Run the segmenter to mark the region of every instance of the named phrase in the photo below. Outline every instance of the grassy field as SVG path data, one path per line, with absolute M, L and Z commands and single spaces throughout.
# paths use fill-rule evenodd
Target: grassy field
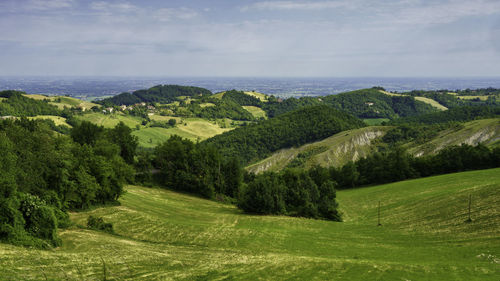
M 132 133 L 134 135 L 138 137 L 140 146 L 148 148 L 154 147 L 158 144 L 163 142 L 173 135 L 177 135 L 191 140 L 195 142 L 203 140 L 232 129 L 230 128 L 222 128 L 218 125 L 205 119 L 197 118 L 182 118 L 183 123 L 171 128 L 148 127 L 148 128 L 141 127 L 141 129 Z M 167 121 L 173 118 L 178 122 L 182 121 L 180 117 L 159 116 L 155 116 L 150 119 L 161 121 Z
M 249 111 L 255 118 L 266 118 L 267 120 L 267 115 L 265 111 L 258 107 L 254 106 L 242 106 L 245 110 Z
M 486 101 L 488 98 L 488 96 L 457 96 L 457 98 L 465 100 L 478 99 L 484 101 Z
M 500 272 L 500 168 L 440 176 L 385 185 L 338 192 L 338 200 L 344 215 L 345 222 L 340 223 L 308 219 L 273 216 L 257 216 L 243 214 L 235 207 L 165 190 L 129 186 L 125 195 L 120 199 L 121 206 L 99 208 L 91 211 L 71 214 L 72 219 L 79 225 L 84 225 L 88 215 L 97 215 L 114 224 L 116 235 L 75 227 L 60 231 L 64 246 L 51 251 L 36 250 L 0 244 L 0 275 L 5 280 L 497 280 Z M 468 196 L 472 195 L 472 223 L 466 223 Z M 377 226 L 377 205 L 381 202 L 381 226 Z
M 245 91 L 244 93 L 246 94 L 257 98 L 263 102 L 267 102 L 268 100 L 267 96 L 265 94 L 253 91 Z
M 88 121 L 98 125 L 103 126 L 107 128 L 111 128 L 116 126 L 119 122 L 123 122 L 131 128 L 135 128 L 136 126 L 141 124 L 142 120 L 141 118 L 133 116 L 121 114 L 121 113 L 108 114 L 96 113 L 88 113 L 81 115 L 77 116 L 78 119 Z
M 447 110 L 448 108 L 442 105 L 436 101 L 432 99 L 424 97 L 415 97 L 415 101 L 416 100 L 429 104 L 434 107 L 440 110 Z
M 64 109 L 64 107 L 72 108 L 75 107 L 79 107 L 85 110 L 88 110 L 95 106 L 99 106 L 100 105 L 94 103 L 82 100 L 75 98 L 64 96 L 48 96 L 36 94 L 26 94 L 23 96 L 38 100 L 49 100 L 49 103 L 56 106 L 60 109 Z
M 167 129 L 158 127 L 150 127 L 146 128 L 142 128 L 137 131 L 133 131 L 132 134 L 138 137 L 139 142 L 139 146 L 147 148 L 152 148 L 165 141 L 169 139 L 173 135 L 178 135 L 184 138 L 191 139 L 189 140 L 196 141 L 198 137 L 196 135 L 190 134 L 184 131 L 183 131 L 176 127 Z
M 432 99 L 424 97 L 415 97 L 415 101 L 416 100 L 429 104 L 434 107 L 440 110 L 446 110 L 449 109 L 440 104 L 436 101 Z M 379 90 L 379 92 L 391 96 L 405 96 L 405 95 L 393 93 L 381 90 Z
M 66 118 L 58 116 L 44 115 L 37 115 L 39 116 L 31 117 L 26 117 L 29 119 L 49 119 L 53 121 L 54 121 L 55 125 L 62 125 L 70 127 L 73 127 L 66 122 Z

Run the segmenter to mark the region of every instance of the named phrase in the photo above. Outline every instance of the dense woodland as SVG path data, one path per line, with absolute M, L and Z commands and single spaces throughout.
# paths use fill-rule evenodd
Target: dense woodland
M 239 128 L 214 137 L 203 143 L 215 145 L 221 152 L 224 157 L 238 157 L 244 165 L 263 158 L 273 152 L 283 148 L 287 148 L 300 145 L 322 139 L 342 131 L 357 128 L 363 127 L 364 123 L 360 120 L 346 113 L 327 106 L 311 106 L 294 111 L 248 126 Z
M 125 184 L 134 182 L 182 191 L 208 198 L 232 203 L 249 213 L 287 215 L 341 221 L 336 202 L 336 190 L 467 170 L 500 167 L 500 147 L 490 148 L 480 145 L 474 147 L 467 145 L 449 147 L 433 155 L 414 157 L 402 149 L 402 144 L 413 142 L 422 144 L 436 136 L 442 130 L 459 127 L 466 121 L 485 118 L 499 118 L 500 111 L 495 99 L 500 90 L 488 89 L 456 91 L 459 95 L 488 95 L 488 100 L 453 100 L 448 91 L 413 91 L 401 96 L 392 96 L 380 93 L 381 88 L 366 89 L 332 96 L 281 99 L 268 95 L 265 102 L 239 91 L 232 90 L 216 97 L 203 88 L 166 85 L 124 94 L 100 102 L 104 105 L 174 103 L 165 108 L 181 116 L 195 116 L 208 119 L 228 118 L 247 122 L 247 125 L 197 144 L 174 135 L 151 151 L 137 149 L 137 138 L 131 135 L 132 129 L 121 123 L 110 130 L 75 118 L 82 110 L 72 109 L 61 110 L 45 101 L 26 98 L 23 92 L 9 91 L 0 92 L 0 116 L 14 116 L 21 117 L 41 115 L 64 116 L 72 127 L 58 126 L 51 120 L 31 121 L 25 118 L 0 120 L 0 241 L 22 245 L 46 248 L 61 245 L 56 229 L 70 225 L 67 211 L 80 210 L 103 204 L 116 204 Z M 358 117 L 387 117 L 392 128 L 380 140 L 384 145 L 377 152 L 339 168 L 314 167 L 307 170 L 289 167 L 278 173 L 249 174 L 242 168 L 248 163 L 258 161 L 281 149 L 293 147 L 320 140 L 342 131 L 367 126 Z M 414 100 L 418 96 L 431 98 L 451 109 L 439 112 L 430 105 Z M 270 119 L 259 121 L 241 106 L 259 106 Z M 89 227 L 111 232 L 113 227 L 96 218 L 89 219 Z M 174 118 L 164 123 L 151 122 L 152 126 L 172 127 L 177 125 Z M 128 112 L 147 119 L 147 111 L 141 107 Z
M 91 206 L 115 202 L 123 192 L 123 184 L 133 180 L 134 170 L 127 162 L 127 156 L 135 154 L 134 140 L 130 135 L 130 129 L 122 124 L 113 129 L 106 129 L 84 122 L 73 129 L 71 136 L 58 135 L 44 122 L 20 119 L 0 121 L 0 202 L 0 240 L 16 244 L 43 247 L 60 245 L 60 241 L 57 235 L 57 227 L 65 227 L 69 225 L 67 210 L 85 209 Z
M 123 93 L 113 97 L 101 100 L 100 103 L 104 105 L 130 105 L 143 102 L 148 103 L 156 102 L 163 103 L 170 103 L 176 101 L 178 97 L 199 97 L 205 95 L 209 95 L 213 94 L 209 90 L 202 88 L 189 86 L 167 85 L 160 85 L 144 90 L 138 90 L 132 93 Z

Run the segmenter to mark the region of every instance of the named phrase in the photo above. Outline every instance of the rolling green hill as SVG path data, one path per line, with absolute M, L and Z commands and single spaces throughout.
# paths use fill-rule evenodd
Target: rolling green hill
M 345 164 L 350 160 L 354 161 L 376 150 L 377 141 L 373 142 L 374 138 L 383 136 L 392 126 L 372 126 L 367 127 L 339 133 L 323 140 L 298 147 L 279 150 L 268 157 L 251 165 L 247 166 L 247 170 L 255 173 L 259 173 L 265 171 L 278 171 L 288 166 L 308 168 L 314 165 L 320 165 L 325 167 L 332 166 L 339 167 Z M 419 143 L 411 142 L 403 145 L 412 155 L 419 156 L 433 154 L 448 146 L 463 144 L 475 145 L 482 143 L 488 146 L 497 146 L 500 140 L 500 118 L 487 119 L 477 120 L 465 123 L 461 126 L 455 127 L 439 132 L 431 139 L 423 143 Z
M 79 225 L 85 225 L 88 215 L 97 215 L 114 224 L 116 235 L 75 227 L 60 231 L 64 246 L 51 251 L 35 250 L 0 243 L 0 277 L 9 280 L 328 280 L 498 280 L 500 261 L 500 168 L 453 174 L 338 192 L 338 200 L 346 221 L 341 223 L 289 217 L 244 215 L 234 207 L 169 191 L 135 186 L 128 186 L 119 206 L 98 208 L 91 211 L 71 214 L 71 218 Z M 468 196 L 472 195 L 472 223 L 466 223 Z M 382 226 L 377 227 L 377 208 L 380 201 Z
M 284 149 L 273 153 L 270 157 L 248 166 L 247 170 L 255 173 L 259 173 L 265 171 L 278 171 L 283 169 L 288 166 L 302 167 L 309 168 L 317 164 L 324 166 L 332 166 L 340 167 L 349 161 L 353 161 L 365 156 L 370 153 L 375 149 L 371 144 L 374 139 L 385 134 L 391 127 L 375 126 L 362 128 L 341 132 L 325 139 L 295 148 Z

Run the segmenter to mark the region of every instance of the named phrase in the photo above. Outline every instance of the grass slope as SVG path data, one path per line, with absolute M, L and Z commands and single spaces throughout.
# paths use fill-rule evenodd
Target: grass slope
M 244 215 L 234 207 L 169 191 L 131 186 L 127 187 L 127 193 L 120 199 L 122 206 L 98 208 L 92 211 L 72 214 L 72 219 L 82 226 L 90 214 L 104 217 L 106 221 L 114 223 L 116 235 L 74 227 L 60 232 L 64 245 L 52 251 L 42 251 L 0 244 L 0 276 L 7 280 L 292 280 L 498 280 L 500 267 L 500 169 L 491 169 L 413 180 L 385 185 L 338 192 L 339 203 L 344 213 L 345 222 L 341 223 L 289 217 Z M 469 194 L 473 195 L 472 223 L 464 223 L 467 217 L 467 202 Z M 381 201 L 382 226 L 377 227 L 377 204 Z
M 363 128 L 349 131 L 349 134 L 342 132 L 324 140 L 295 148 L 285 149 L 276 152 L 267 158 L 258 162 L 248 166 L 247 170 L 255 173 L 259 173 L 265 171 L 278 171 L 284 168 L 301 154 L 305 155 L 303 163 L 300 167 L 310 167 L 317 164 L 324 166 L 341 166 L 350 160 L 354 160 L 364 156 L 375 150 L 370 141 L 375 137 L 374 132 L 380 137 L 392 127 L 386 126 L 371 127 Z M 459 145 L 463 143 L 474 145 L 481 143 L 491 147 L 499 145 L 500 139 L 500 118 L 477 120 L 465 123 L 463 128 L 451 129 L 440 132 L 437 136 L 423 144 L 408 143 L 404 146 L 412 154 L 418 156 L 435 153 L 448 146 L 455 145 Z
M 26 117 L 31 120 L 34 119 L 49 119 L 53 121 L 54 121 L 55 125 L 62 125 L 70 127 L 73 127 L 66 122 L 66 118 L 58 116 L 46 115 L 37 115 L 39 116 L 31 117 Z
M 256 118 L 266 118 L 267 120 L 267 115 L 265 111 L 258 107 L 254 106 L 242 106 L 243 108 L 249 112 Z
M 429 104 L 434 107 L 440 110 L 447 110 L 448 108 L 442 105 L 436 101 L 432 99 L 424 97 L 415 97 L 415 101 L 416 100 Z M 382 93 L 391 96 L 405 96 L 405 95 L 393 93 L 388 92 L 383 90 L 380 90 L 378 91 Z
M 109 128 L 115 127 L 119 122 L 124 122 L 127 126 L 131 128 L 135 128 L 136 126 L 141 124 L 142 120 L 141 118 L 133 116 L 121 114 L 121 113 L 108 114 L 96 113 L 87 113 L 82 115 L 77 116 L 78 119 L 91 122 L 95 124 Z
M 303 158 L 303 163 L 300 167 L 311 167 L 317 164 L 324 166 L 341 166 L 349 161 L 358 159 L 371 153 L 373 149 L 370 145 L 372 140 L 385 134 L 391 127 L 377 126 L 363 128 L 346 131 L 339 133 L 320 141 L 308 144 L 295 148 L 284 149 L 274 153 L 269 157 L 254 164 L 248 166 L 247 170 L 255 173 L 259 173 L 265 171 L 278 171 L 284 168 L 296 158 Z
M 49 96 L 34 94 L 26 94 L 23 96 L 37 100 L 48 100 L 50 104 L 57 106 L 60 109 L 64 109 L 64 107 L 72 108 L 75 107 L 79 107 L 83 109 L 84 110 L 88 110 L 95 106 L 99 106 L 100 105 L 90 102 L 71 97 L 63 96 Z
M 161 121 L 167 121 L 170 119 L 175 119 L 179 123 L 182 119 L 182 124 L 178 124 L 172 128 L 148 127 L 141 127 L 140 130 L 133 131 L 132 134 L 138 137 L 139 142 L 139 146 L 147 148 L 152 148 L 161 143 L 169 139 L 173 135 L 177 135 L 191 140 L 195 142 L 204 140 L 232 129 L 233 128 L 221 128 L 219 125 L 204 119 L 198 118 L 185 118 L 162 116 L 156 116 L 150 119 Z
M 413 154 L 419 156 L 425 154 L 434 153 L 442 149 L 447 146 L 454 145 L 459 145 L 463 143 L 473 145 L 477 145 L 478 143 L 482 143 L 486 145 L 495 145 L 500 139 L 500 118 L 495 118 L 493 119 L 489 119 L 477 120 L 465 123 L 463 128 L 457 129 L 451 129 L 440 132 L 438 136 L 431 140 L 421 145 L 410 144 L 408 147 L 408 151 Z

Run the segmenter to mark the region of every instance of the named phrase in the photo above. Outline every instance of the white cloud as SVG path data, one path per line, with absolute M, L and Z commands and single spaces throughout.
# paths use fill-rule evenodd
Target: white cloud
M 243 7 L 242 10 L 244 11 L 252 9 L 267 10 L 322 10 L 326 9 L 347 8 L 352 8 L 356 6 L 355 1 L 348 1 L 342 0 L 340 1 L 324 1 L 316 2 L 294 1 L 270 1 L 258 2 L 248 6 Z
M 164 8 L 157 10 L 154 14 L 155 19 L 159 20 L 160 21 L 169 21 L 177 19 L 184 20 L 188 20 L 196 17 L 199 14 L 195 11 L 187 8 L 181 7 L 183 8 Z
M 486 16 L 500 13 L 500 1 L 477 0 L 473 1 L 455 0 L 442 3 L 423 4 L 411 6 L 403 6 L 396 15 L 392 15 L 395 22 L 402 24 L 432 24 L 451 23 L 466 17 L 475 16 Z
M 135 12 L 139 10 L 140 8 L 126 2 L 118 3 L 111 3 L 103 1 L 99 1 L 97 2 L 93 2 L 89 5 L 92 10 L 101 11 L 107 13 L 122 13 Z
M 56 9 L 69 8 L 73 6 L 74 2 L 73 0 L 31 0 L 24 6 L 28 9 L 33 10 L 51 10 Z

